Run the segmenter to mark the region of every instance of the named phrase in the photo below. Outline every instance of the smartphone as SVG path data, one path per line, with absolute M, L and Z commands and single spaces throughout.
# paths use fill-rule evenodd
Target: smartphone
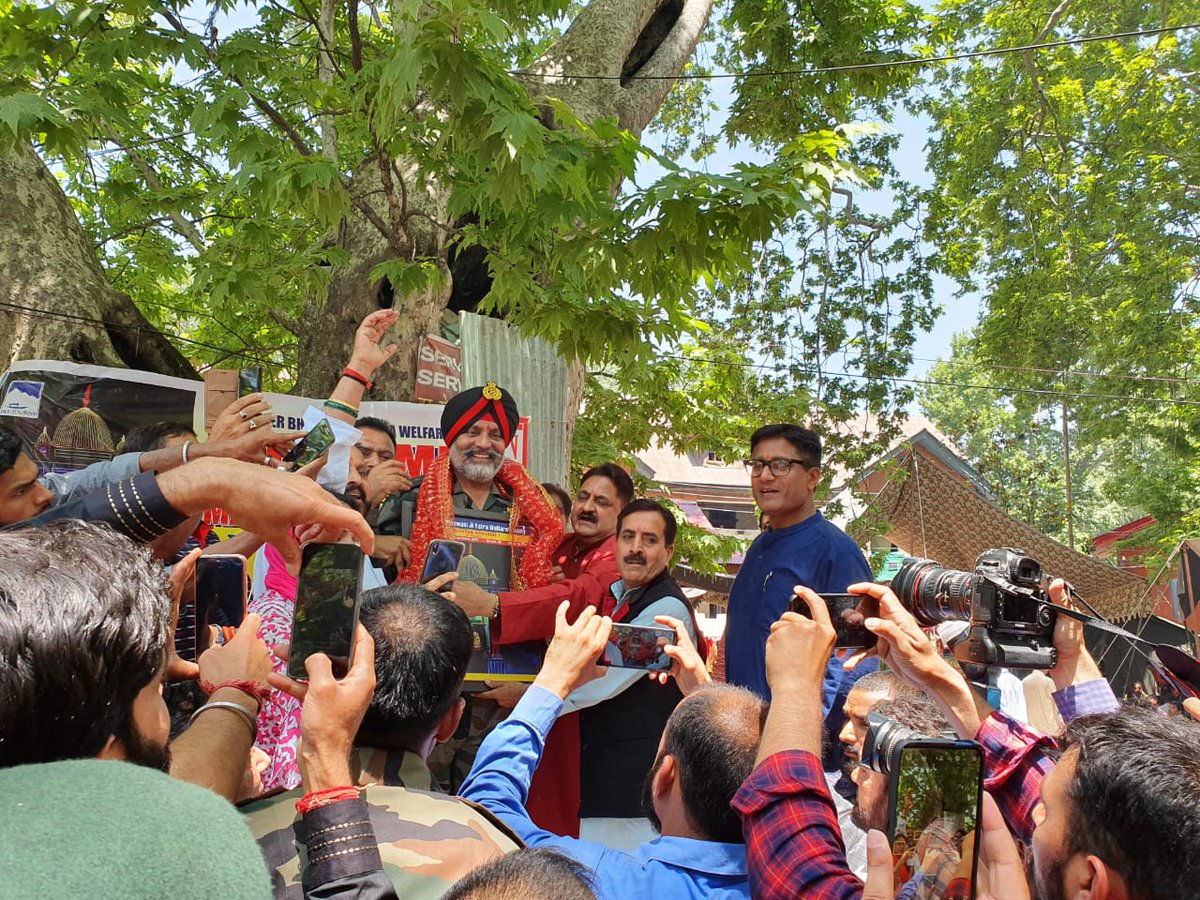
M 460 562 L 466 550 L 465 544 L 458 541 L 436 539 L 430 542 L 419 584 L 426 584 L 432 579 L 444 574 L 457 571 Z M 439 590 L 444 591 L 452 590 L 452 585 L 446 585 Z
M 364 557 L 361 547 L 355 544 L 331 544 L 309 543 L 302 548 L 302 560 L 292 625 L 287 674 L 296 679 L 308 679 L 305 663 L 309 656 L 322 651 L 331 658 L 334 675 L 343 677 L 352 663 L 354 640 L 359 618 L 361 586 Z
M 598 663 L 602 665 L 658 671 L 670 671 L 672 659 L 663 651 L 666 645 L 676 643 L 675 629 L 661 626 L 644 626 L 621 624 L 613 624 L 606 647 Z
M 332 428 L 327 419 L 323 419 L 284 456 L 282 462 L 290 465 L 294 469 L 300 468 L 316 460 L 331 446 L 335 443 L 335 438 Z
M 262 366 L 252 366 L 243 368 L 239 371 L 238 384 L 238 396 L 243 397 L 249 394 L 261 392 L 262 388 Z
M 214 554 L 197 558 L 195 570 L 194 630 L 197 656 L 208 648 L 211 635 L 210 626 L 227 627 L 239 627 L 245 617 L 247 596 L 246 556 L 234 554 Z
M 879 603 L 877 599 L 866 594 L 820 594 L 825 602 L 836 633 L 835 648 L 864 648 L 873 647 L 876 643 L 877 637 L 866 629 L 864 623 L 867 618 L 879 616 Z M 797 595 L 792 598 L 789 610 L 807 617 L 811 617 L 808 605 L 804 599 Z
M 888 830 L 898 868 L 906 883 L 917 880 L 921 896 L 942 900 L 963 900 L 974 897 L 978 859 L 977 829 L 981 821 L 983 757 L 981 747 L 975 742 L 932 738 L 906 741 L 898 752 L 898 760 L 889 779 Z

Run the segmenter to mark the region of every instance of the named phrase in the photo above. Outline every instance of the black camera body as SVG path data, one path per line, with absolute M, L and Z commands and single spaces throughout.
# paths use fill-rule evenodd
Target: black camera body
M 923 626 L 931 627 L 947 621 L 968 621 L 968 632 L 952 647 L 956 658 L 964 664 L 1031 669 L 1050 669 L 1057 663 L 1057 652 L 1052 641 L 1057 615 L 1046 603 L 1049 599 L 1042 588 L 1042 569 L 1039 562 L 1015 547 L 986 550 L 978 557 L 974 574 L 946 569 L 928 559 L 907 558 L 892 580 L 892 589 Z

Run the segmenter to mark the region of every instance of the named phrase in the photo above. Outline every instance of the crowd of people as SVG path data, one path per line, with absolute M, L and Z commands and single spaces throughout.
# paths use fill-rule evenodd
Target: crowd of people
M 1064 615 L 1054 627 L 1055 665 L 1046 672 L 1062 727 L 1042 730 L 990 703 L 887 585 L 875 583 L 862 551 L 815 507 L 822 466 L 820 436 L 794 424 L 766 424 L 748 437 L 746 465 L 766 527 L 749 548 L 730 594 L 720 683 L 691 603 L 673 576 L 677 518 L 660 500 L 637 496 L 631 475 L 615 461 L 586 468 L 573 495 L 540 484 L 507 453 L 520 421 L 516 398 L 493 382 L 452 397 L 441 414 L 445 452 L 417 478 L 400 464 L 390 423 L 358 415 L 363 396 L 396 349 L 384 344 L 398 314 L 380 310 L 361 323 L 348 365 L 324 405 L 325 415 L 354 429 L 350 448 L 289 472 L 279 459 L 303 434 L 276 432 L 274 411 L 260 393 L 231 403 L 201 440 L 189 424 L 164 422 L 128 433 L 125 454 L 76 472 L 43 474 L 12 430 L 0 428 L 0 897 L 624 898 L 628 897 L 883 898 L 967 897 L 1054 900 L 1173 900 L 1200 896 L 1200 873 L 1189 852 L 1200 843 L 1200 758 L 1194 702 L 1165 717 L 1138 698 L 1121 704 L 1086 648 L 1082 624 Z M 887 834 L 898 790 L 875 745 L 880 721 L 935 739 L 951 734 L 981 755 L 979 820 L 939 835 Z M 359 618 L 350 658 L 308 655 L 302 680 L 289 665 L 303 546 L 342 542 L 362 547 Z M 499 580 L 423 574 L 432 543 L 455 540 L 462 515 L 494 521 L 513 550 Z M 244 611 L 217 622 L 196 621 L 193 571 L 211 554 L 244 556 L 254 562 Z M 615 625 L 669 628 L 670 672 L 599 665 Z M 879 603 L 865 623 L 876 644 L 852 655 L 838 649 L 824 594 L 848 592 Z M 484 634 L 491 654 L 533 646 L 541 665 L 521 679 L 472 670 Z M 216 509 L 241 532 L 219 541 L 207 519 Z M 1067 585 L 1053 581 L 1050 598 L 1069 605 Z

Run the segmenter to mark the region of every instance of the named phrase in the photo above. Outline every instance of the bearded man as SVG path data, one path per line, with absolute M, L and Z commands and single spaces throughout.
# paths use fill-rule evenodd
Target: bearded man
M 544 491 L 519 462 L 504 455 L 516 434 L 520 414 L 510 393 L 492 382 L 457 394 L 446 403 L 441 420 L 442 436 L 448 448 L 421 477 L 414 479 L 411 490 L 384 503 L 376 529 L 383 534 L 402 534 L 409 538 L 409 565 L 399 573 L 398 582 L 418 583 L 432 540 L 455 538 L 455 514 L 481 513 L 506 515 L 513 552 L 505 589 L 514 591 L 547 586 L 556 577 L 553 556 L 564 535 L 560 515 Z M 455 790 L 469 771 L 481 738 L 508 713 L 493 700 L 467 693 L 470 732 L 466 739 L 446 742 L 430 758 L 430 766 L 446 788 Z

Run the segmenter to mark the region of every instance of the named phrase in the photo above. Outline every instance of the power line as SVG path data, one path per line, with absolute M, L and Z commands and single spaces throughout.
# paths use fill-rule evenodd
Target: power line
M 1200 400 L 1192 400 L 1081 392 L 1059 391 L 1040 389 L 973 384 L 939 380 L 910 378 L 901 376 L 871 376 L 860 373 L 832 371 L 824 371 L 822 375 L 868 380 L 872 379 L 923 386 L 938 386 L 991 391 L 1003 394 L 1020 394 L 1052 397 L 1056 399 L 1069 398 L 1139 402 L 1166 405 L 1200 406 Z M 731 362 L 701 357 L 694 357 L 662 353 L 659 358 L 675 359 L 687 362 L 698 362 L 735 368 L 750 368 L 772 371 L 791 371 L 789 366 L 743 362 Z
M 625 82 L 635 80 L 715 80 L 739 78 L 784 77 L 803 77 L 844 72 L 931 65 L 935 63 L 965 60 L 1101 42 L 1147 37 L 1200 28 L 1200 22 L 1185 25 L 1167 26 L 1137 31 L 1118 32 L 1101 35 L 1089 35 L 1053 41 L 924 57 L 911 57 L 879 62 L 793 69 L 708 73 L 683 73 L 676 75 L 610 75 L 565 73 L 557 74 L 515 70 L 508 73 L 514 76 L 540 79 L 544 81 L 592 80 Z
M 59 313 L 32 307 L 0 301 L 0 307 L 19 311 L 32 317 L 53 321 L 66 321 L 94 325 L 108 329 L 131 333 L 148 333 L 165 338 L 164 332 L 152 326 L 128 325 L 118 324 L 95 318 L 66 313 Z M 246 353 L 247 348 L 240 350 L 232 350 L 174 334 L 173 340 L 207 349 L 214 352 L 245 359 L 260 359 Z

